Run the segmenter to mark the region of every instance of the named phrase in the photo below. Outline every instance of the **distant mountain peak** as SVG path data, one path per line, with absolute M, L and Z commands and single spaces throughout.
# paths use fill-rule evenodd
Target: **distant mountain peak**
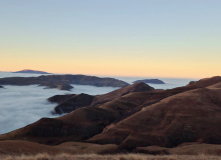
M 25 69 L 20 71 L 40 71 L 38 70 L 33 70 L 29 69 Z
M 24 69 L 24 70 L 13 72 L 11 73 L 24 73 L 37 74 L 51 74 L 49 73 L 44 71 L 34 70 L 28 69 Z
M 166 83 L 161 80 L 157 79 L 141 79 L 143 80 L 139 80 L 132 82 L 135 83 L 141 82 L 145 83 L 158 84 L 164 84 Z

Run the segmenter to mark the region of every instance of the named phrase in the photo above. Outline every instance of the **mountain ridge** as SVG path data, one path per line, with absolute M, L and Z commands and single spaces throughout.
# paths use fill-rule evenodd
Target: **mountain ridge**
M 130 152 L 140 147 L 146 147 L 156 145 L 163 147 L 176 147 L 186 142 L 197 143 L 221 144 L 221 129 L 220 125 L 221 119 L 221 77 L 217 76 L 190 83 L 186 86 L 165 90 L 153 90 L 134 92 L 122 95 L 114 99 L 96 106 L 86 107 L 79 108 L 63 116 L 56 118 L 44 118 L 23 128 L 1 135 L 0 140 L 25 140 L 50 145 L 55 145 L 71 141 L 85 142 L 95 144 L 116 144 L 120 149 L 125 150 Z M 61 102 L 62 99 L 56 100 Z
M 71 85 L 72 84 L 85 85 L 91 85 L 99 87 L 109 86 L 110 87 L 123 87 L 129 85 L 129 84 L 123 81 L 117 79 L 111 78 L 102 78 L 94 76 L 78 75 L 74 75 L 69 74 L 65 75 L 44 75 L 36 77 L 14 77 L 0 78 L 0 85 L 19 85 L 17 86 L 30 85 L 37 84 L 41 86 L 45 86 L 48 88 L 55 88 L 65 90 L 69 90 L 73 88 Z
M 105 94 L 92 96 L 92 95 L 85 94 L 81 94 L 75 95 L 77 94 L 67 95 L 56 95 L 49 98 L 47 99 L 51 102 L 55 102 L 59 104 L 55 107 L 55 112 L 59 114 L 65 113 L 69 113 L 74 110 L 81 107 L 85 107 L 88 106 L 93 107 L 98 106 L 105 103 L 110 101 L 127 94 L 135 92 L 151 91 L 155 89 L 154 88 L 142 82 L 141 82 L 126 86 L 121 88 Z

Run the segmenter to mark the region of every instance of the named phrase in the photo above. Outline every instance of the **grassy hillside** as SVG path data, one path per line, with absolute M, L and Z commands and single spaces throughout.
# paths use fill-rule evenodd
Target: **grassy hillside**
M 156 156 L 140 154 L 128 154 L 108 155 L 98 155 L 94 154 L 78 155 L 60 154 L 61 155 L 52 156 L 45 154 L 38 154 L 40 155 L 32 156 L 24 156 L 26 155 L 18 156 L 12 156 L 0 157 L 1 160 L 45 160 L 221 160 L 221 157 L 217 156 L 201 155 L 196 156 L 184 155 L 175 155 L 165 156 L 167 155 L 161 156 Z

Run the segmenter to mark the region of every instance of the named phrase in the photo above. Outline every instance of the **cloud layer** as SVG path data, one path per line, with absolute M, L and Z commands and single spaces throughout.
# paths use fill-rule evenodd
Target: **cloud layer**
M 38 120 L 43 117 L 56 117 L 60 115 L 52 115 L 51 113 L 56 105 L 49 102 L 47 100 L 49 97 L 60 94 L 60 95 L 65 94 L 76 94 L 85 93 L 95 95 L 107 93 L 114 90 L 119 88 L 107 87 L 99 87 L 83 85 L 73 85 L 74 88 L 70 91 L 63 91 L 55 89 L 44 89 L 44 87 L 36 85 L 24 86 L 17 86 L 5 85 L 3 89 L 0 89 L 0 134 L 6 133 L 11 131 L 25 126 Z M 185 85 L 191 80 L 185 79 L 167 79 L 163 78 L 162 80 L 167 83 L 164 85 L 157 85 L 149 84 L 155 88 L 160 88 L 164 89 L 173 88 L 179 86 Z M 2 77 L 29 76 L 40 76 L 38 75 L 22 74 L 18 74 L 10 73 L 0 72 L 0 78 Z M 145 78 L 131 78 L 119 77 L 117 78 L 131 83 L 136 80 L 143 79 Z
M 47 101 L 47 97 L 48 98 L 54 95 L 61 94 L 85 93 L 92 94 L 101 94 L 109 92 L 117 88 L 107 87 L 82 86 L 74 86 L 75 88 L 71 91 L 63 91 L 55 89 L 45 89 L 42 87 L 36 85 L 24 86 L 15 86 L 5 85 L 3 89 L 0 89 L 0 134 L 2 134 L 25 126 L 38 120 L 43 117 L 55 117 L 59 115 L 52 115 L 51 113 L 56 105 L 51 103 Z

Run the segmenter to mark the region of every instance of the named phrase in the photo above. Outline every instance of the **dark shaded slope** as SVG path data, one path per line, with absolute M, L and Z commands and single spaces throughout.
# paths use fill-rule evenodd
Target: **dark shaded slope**
M 92 102 L 95 96 L 93 96 L 86 94 L 81 94 L 77 95 L 73 95 L 72 97 L 66 99 L 59 104 L 55 107 L 55 112 L 59 114 L 65 113 L 69 113 L 79 108 L 87 106 L 91 106 L 90 105 Z
M 60 103 L 72 97 L 78 95 L 76 94 L 67 94 L 65 95 L 56 95 L 49 98 L 48 97 L 48 101 L 52 102 L 53 103 Z
M 115 118 L 113 114 L 105 110 L 97 108 L 88 107 L 84 108 L 80 108 L 67 115 L 55 119 L 51 118 L 43 118 L 36 122 L 25 127 L 11 132 L 6 134 L 0 135 L 0 140 L 7 139 L 13 139 L 26 140 L 40 143 L 45 144 L 52 144 L 50 145 L 58 144 L 63 142 L 72 141 L 81 141 L 87 139 L 96 134 L 101 132 L 104 127 L 112 122 Z

